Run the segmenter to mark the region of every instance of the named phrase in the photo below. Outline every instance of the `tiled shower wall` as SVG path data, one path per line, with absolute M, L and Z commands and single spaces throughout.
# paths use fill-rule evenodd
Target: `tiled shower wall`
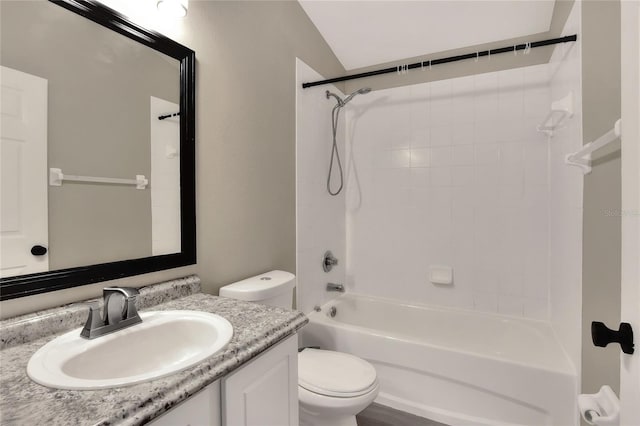
M 547 136 L 535 130 L 549 112 L 551 100 L 548 64 L 378 91 L 355 98 L 347 108 L 347 194 L 346 203 L 347 285 L 349 291 L 415 302 L 465 308 L 540 319 L 549 319 L 549 180 Z M 432 284 L 429 280 L 430 265 L 453 266 L 453 285 Z
M 304 312 L 310 312 L 315 305 L 321 305 L 330 298 L 335 297 L 335 293 L 327 293 L 325 289 L 328 282 L 344 283 L 345 273 L 345 190 L 336 196 L 329 195 L 325 189 L 331 151 L 332 132 L 331 127 L 331 110 L 335 104 L 335 100 L 326 98 L 324 90 L 330 90 L 342 97 L 344 95 L 333 86 L 322 86 L 302 90 L 302 82 L 319 80 L 324 78 L 299 59 L 296 62 L 296 186 L 296 244 L 297 308 Z M 325 250 L 331 250 L 340 263 L 327 273 L 322 270 L 322 258 Z M 340 155 L 344 163 L 344 134 L 345 124 L 344 115 L 340 116 L 338 142 Z M 332 188 L 338 189 L 338 174 L 334 172 Z

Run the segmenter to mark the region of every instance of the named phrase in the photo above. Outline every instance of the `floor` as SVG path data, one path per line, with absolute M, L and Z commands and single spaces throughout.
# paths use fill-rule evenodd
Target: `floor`
M 358 426 L 447 426 L 447 425 L 430 420 L 374 403 L 356 416 L 357 420 Z

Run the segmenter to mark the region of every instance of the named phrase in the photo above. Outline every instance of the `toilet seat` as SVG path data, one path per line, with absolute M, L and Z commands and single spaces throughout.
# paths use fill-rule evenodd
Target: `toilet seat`
M 298 354 L 299 386 L 310 392 L 325 396 L 343 398 L 352 398 L 367 394 L 377 387 L 376 371 L 372 365 L 366 361 L 350 354 L 332 351 L 307 348 Z

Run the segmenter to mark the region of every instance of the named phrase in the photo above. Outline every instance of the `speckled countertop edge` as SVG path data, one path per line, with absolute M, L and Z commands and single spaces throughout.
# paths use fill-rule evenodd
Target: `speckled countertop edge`
M 140 425 L 152 420 L 288 336 L 294 333 L 309 321 L 302 313 L 198 293 L 155 306 L 153 310 L 165 310 L 186 309 L 217 313 L 229 320 L 234 327 L 234 337 L 224 350 L 194 367 L 160 379 L 127 387 L 92 391 L 69 391 L 46 388 L 31 381 L 26 374 L 26 366 L 31 355 L 40 347 L 55 336 L 49 335 L 0 351 L 0 422 L 4 425 L 44 424 L 53 425 Z

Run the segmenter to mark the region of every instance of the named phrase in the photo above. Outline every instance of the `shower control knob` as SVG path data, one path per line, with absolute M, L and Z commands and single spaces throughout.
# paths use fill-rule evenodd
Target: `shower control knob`
M 324 271 L 327 272 L 331 271 L 333 267 L 334 266 L 338 264 L 338 259 L 334 257 L 331 251 L 326 251 L 323 257 L 323 259 L 322 266 Z

